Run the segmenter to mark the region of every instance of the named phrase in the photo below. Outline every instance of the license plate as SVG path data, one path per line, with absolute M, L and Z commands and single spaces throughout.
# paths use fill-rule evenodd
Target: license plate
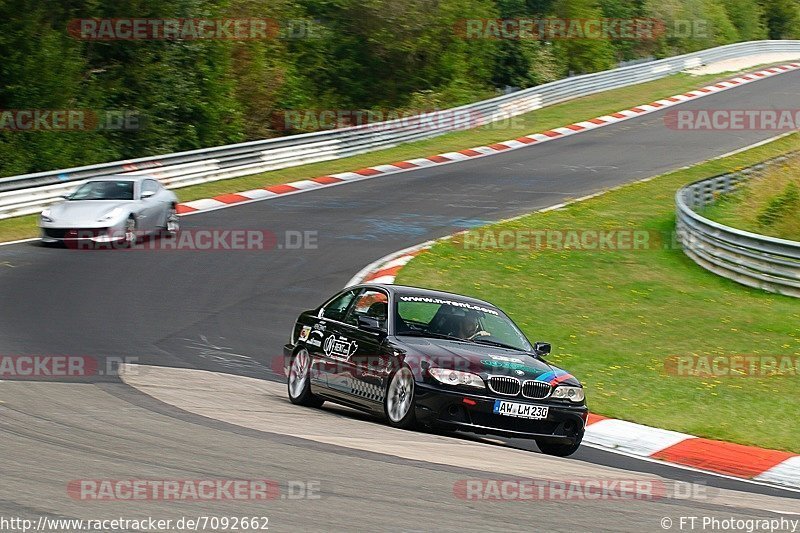
M 547 418 L 549 408 L 545 406 L 539 406 L 499 400 L 496 399 L 493 410 L 494 414 L 530 419 L 543 419 Z

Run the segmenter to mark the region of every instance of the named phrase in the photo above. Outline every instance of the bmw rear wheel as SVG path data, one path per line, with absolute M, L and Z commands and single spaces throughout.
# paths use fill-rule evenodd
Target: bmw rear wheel
M 290 400 L 293 404 L 301 405 L 311 407 L 320 407 L 325 401 L 310 392 L 310 380 L 311 356 L 305 348 L 301 348 L 294 356 L 291 363 L 288 379 L 288 392 Z

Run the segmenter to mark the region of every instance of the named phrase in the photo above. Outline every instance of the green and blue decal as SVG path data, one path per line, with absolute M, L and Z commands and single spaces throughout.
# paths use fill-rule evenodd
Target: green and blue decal
M 512 362 L 508 361 L 486 360 L 481 360 L 481 364 L 487 367 L 497 368 L 501 368 L 513 370 L 518 370 L 535 375 L 542 372 L 540 370 L 532 367 L 527 366 L 522 363 Z
M 573 377 L 572 374 L 560 369 L 554 369 L 547 371 L 542 371 L 524 364 L 511 361 L 485 360 L 481 360 L 481 364 L 487 367 L 509 369 L 509 370 L 522 371 L 533 375 L 535 380 L 549 383 L 552 387 Z

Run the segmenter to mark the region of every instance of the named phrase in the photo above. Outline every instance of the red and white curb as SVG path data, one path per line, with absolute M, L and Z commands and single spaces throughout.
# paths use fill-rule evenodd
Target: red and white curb
M 583 442 L 589 446 L 620 454 L 678 465 L 682 467 L 756 482 L 800 489 L 800 455 L 791 453 L 701 438 L 691 435 L 590 414 Z M 433 240 L 394 253 L 377 260 L 363 269 L 348 282 L 347 286 L 362 283 L 375 283 L 392 284 L 402 268 L 418 255 L 431 247 L 438 240 Z M 566 204 L 561 204 L 538 211 L 547 211 L 560 208 Z M 573 203 L 608 192 L 604 191 L 569 203 Z M 439 240 L 450 239 L 452 235 Z
M 584 441 L 596 447 L 637 457 L 643 457 L 722 475 L 789 487 L 800 488 L 800 456 L 792 453 L 696 437 L 691 435 L 594 415 L 590 415 Z
M 356 274 L 345 286 L 349 286 L 364 283 L 392 284 L 400 270 L 415 257 L 433 245 L 437 241 L 433 240 L 411 247 L 407 248 L 381 258 L 367 266 Z
M 800 63 L 790 63 L 737 77 L 695 90 L 592 119 L 494 144 L 404 161 L 364 168 L 359 170 L 329 175 L 235 193 L 226 194 L 179 204 L 178 213 L 183 215 L 214 210 L 257 201 L 262 201 L 346 183 L 434 166 L 438 166 L 491 155 L 549 141 L 605 126 L 650 113 L 776 75 L 800 69 Z

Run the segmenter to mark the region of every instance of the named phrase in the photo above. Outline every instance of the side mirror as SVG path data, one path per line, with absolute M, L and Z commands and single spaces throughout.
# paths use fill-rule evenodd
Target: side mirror
M 383 334 L 385 333 L 384 329 L 381 325 L 381 321 L 377 318 L 368 316 L 358 316 L 358 328 L 365 331 L 373 333 Z
M 140 194 L 141 199 L 146 199 L 150 198 L 155 195 L 155 192 L 153 191 L 145 191 Z
M 536 342 L 534 345 L 534 351 L 537 356 L 544 356 L 550 354 L 551 350 L 551 344 L 546 342 Z

